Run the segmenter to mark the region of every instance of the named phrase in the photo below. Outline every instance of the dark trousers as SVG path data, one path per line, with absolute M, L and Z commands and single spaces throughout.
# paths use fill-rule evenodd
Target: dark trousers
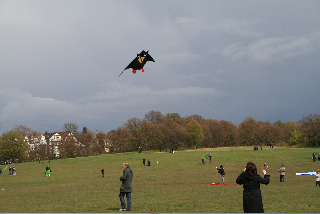
M 280 175 L 280 182 L 284 182 L 285 181 L 284 176 L 286 175 Z
M 131 209 L 131 192 L 120 192 L 119 196 L 120 198 L 121 204 L 121 208 L 124 209 L 128 210 L 129 212 Z M 126 204 L 124 197 L 126 194 L 127 202 L 127 207 Z

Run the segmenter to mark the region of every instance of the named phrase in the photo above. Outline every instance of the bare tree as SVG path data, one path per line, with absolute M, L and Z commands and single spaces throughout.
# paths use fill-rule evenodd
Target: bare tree
M 159 111 L 152 111 L 154 110 L 150 111 L 147 113 L 146 113 L 144 118 L 147 122 L 152 123 L 159 123 L 163 121 L 164 117 L 164 115 Z
M 24 136 L 27 135 L 31 135 L 29 136 L 40 134 L 40 132 L 35 131 L 32 129 L 26 126 L 22 125 L 15 125 L 13 129 L 14 130 L 18 131 L 19 132 Z
M 63 126 L 63 130 L 66 132 L 77 133 L 78 131 L 78 126 L 74 123 L 65 123 Z

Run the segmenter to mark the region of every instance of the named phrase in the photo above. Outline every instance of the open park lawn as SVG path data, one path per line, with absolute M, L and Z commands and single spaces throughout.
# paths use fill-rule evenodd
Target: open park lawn
M 298 172 L 316 171 L 320 166 L 320 161 L 312 162 L 312 152 L 320 153 L 320 148 L 275 148 L 263 147 L 263 150 L 254 151 L 252 147 L 231 147 L 225 148 L 202 149 L 186 151 L 164 152 L 152 152 L 113 154 L 70 159 L 46 160 L 42 163 L 34 162 L 13 164 L 17 170 L 17 175 L 9 175 L 9 169 L 4 170 L 5 166 L 1 165 L 3 172 L 0 176 L 1 212 L 6 213 L 96 213 L 117 213 L 120 207 L 119 190 L 121 183 L 119 179 L 122 174 L 122 164 L 127 161 L 134 172 L 132 200 L 132 212 L 137 213 L 227 213 L 243 213 L 242 202 L 242 185 L 210 185 L 214 183 L 221 183 L 221 176 L 217 172 L 216 167 L 223 165 L 226 173 L 225 178 L 225 184 L 234 184 L 237 177 L 245 167 L 248 161 L 254 162 L 258 168 L 258 173 L 262 175 L 263 164 L 268 163 L 267 174 L 270 174 L 271 181 L 269 185 L 261 185 L 264 208 L 266 213 L 320 213 L 320 187 L 315 186 L 315 176 L 302 175 L 302 177 L 294 174 Z M 282 163 L 286 166 L 285 183 L 279 183 L 279 169 Z M 207 165 L 203 165 L 201 160 L 207 154 L 212 154 L 212 163 L 207 159 Z M 52 170 L 50 178 L 45 176 L 45 168 L 49 164 Z M 143 166 L 142 162 L 143 158 L 151 160 L 151 166 Z M 101 174 L 101 168 L 105 168 L 105 178 Z

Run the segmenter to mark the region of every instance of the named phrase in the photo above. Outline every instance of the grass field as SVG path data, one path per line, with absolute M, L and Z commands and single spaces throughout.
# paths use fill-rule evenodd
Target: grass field
M 216 168 L 222 164 L 226 170 L 225 183 L 234 184 L 237 177 L 241 172 L 249 160 L 257 165 L 260 175 L 265 161 L 268 166 L 267 173 L 271 175 L 271 184 L 261 186 L 264 208 L 266 213 L 318 213 L 320 209 L 320 187 L 315 187 L 315 176 L 296 176 L 295 172 L 303 172 L 316 171 L 320 166 L 320 161 L 312 162 L 312 152 L 320 152 L 320 148 L 274 148 L 264 147 L 263 150 L 255 151 L 250 147 L 233 147 L 229 148 L 201 149 L 194 151 L 177 151 L 173 154 L 168 152 L 153 152 L 114 154 L 80 158 L 56 160 L 51 160 L 50 165 L 52 172 L 50 177 L 44 176 L 45 168 L 49 163 L 40 164 L 36 162 L 13 164 L 17 170 L 17 175 L 9 177 L 7 168 L 0 177 L 1 213 L 69 213 L 73 212 L 82 213 L 117 213 L 120 207 L 119 190 L 121 183 L 118 178 L 122 175 L 122 164 L 127 161 L 134 172 L 132 200 L 132 212 L 137 213 L 191 213 L 223 213 L 227 212 L 236 213 L 243 212 L 242 205 L 242 186 L 236 185 L 222 185 L 214 186 L 210 183 L 221 183 L 221 176 L 217 172 Z M 279 169 L 282 162 L 286 168 L 285 183 L 279 183 Z M 202 165 L 201 159 L 207 154 L 212 154 L 212 164 L 207 159 L 207 165 Z M 151 159 L 151 166 L 143 166 L 142 158 Z M 105 168 L 105 177 L 103 178 L 100 172 L 101 168 Z M 160 165 L 155 165 L 158 160 Z

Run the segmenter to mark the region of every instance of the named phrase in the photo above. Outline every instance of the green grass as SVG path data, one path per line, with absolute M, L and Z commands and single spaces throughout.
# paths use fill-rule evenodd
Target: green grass
M 272 213 L 318 213 L 320 209 L 320 187 L 315 188 L 315 176 L 296 176 L 295 172 L 308 172 L 320 168 L 320 162 L 307 162 L 312 160 L 312 153 L 320 151 L 314 148 L 274 148 L 264 147 L 263 150 L 255 151 L 250 147 L 233 147 L 229 148 L 203 149 L 188 151 L 177 151 L 173 154 L 166 152 L 161 153 L 155 152 L 114 154 L 80 158 L 59 160 L 51 160 L 50 166 L 52 170 L 51 177 L 45 177 L 45 167 L 49 164 L 47 160 L 44 164 L 36 162 L 13 164 L 17 170 L 17 176 L 9 176 L 7 168 L 0 177 L 1 213 L 68 213 L 72 212 L 83 213 L 117 213 L 120 207 L 119 190 L 121 183 L 119 179 L 122 174 L 122 164 L 127 161 L 134 172 L 132 200 L 132 212 L 139 213 L 191 213 L 224 213 L 228 212 L 235 213 L 242 213 L 242 186 L 236 185 L 212 186 L 211 183 L 221 183 L 221 177 L 215 168 L 222 164 L 226 170 L 225 183 L 234 184 L 237 177 L 241 172 L 249 160 L 257 165 L 260 175 L 265 161 L 269 167 L 266 172 L 271 175 L 271 184 L 261 186 L 263 201 L 265 212 Z M 286 168 L 285 183 L 279 183 L 279 169 L 282 162 Z M 208 153 L 212 155 L 212 164 L 207 159 L 207 166 L 202 165 L 201 160 Z M 151 167 L 143 166 L 142 158 L 151 159 Z M 101 168 L 105 168 L 105 177 L 103 178 L 100 172 Z M 155 165 L 158 160 L 160 165 Z M 3 170 L 5 166 L 0 166 Z

